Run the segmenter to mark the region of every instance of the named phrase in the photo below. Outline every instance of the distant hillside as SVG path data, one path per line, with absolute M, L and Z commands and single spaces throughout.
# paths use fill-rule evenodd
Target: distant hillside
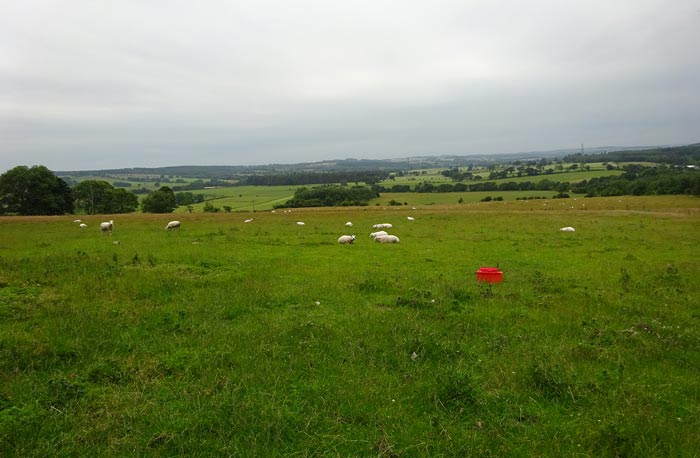
M 212 178 L 219 179 L 227 178 L 233 175 L 255 173 L 258 169 L 257 167 L 235 166 L 165 166 L 167 167 L 141 168 L 105 169 L 97 170 L 71 171 L 56 171 L 55 174 L 60 177 L 107 176 L 151 176 L 155 177 L 164 176 L 176 176 L 193 178 L 208 179 Z
M 669 147 L 660 147 L 634 151 L 616 151 L 604 152 L 596 154 L 574 154 L 568 155 L 563 159 L 567 162 L 589 163 L 592 162 L 651 162 L 660 164 L 679 165 L 700 165 L 700 142 L 692 145 Z
M 223 165 L 201 166 L 188 165 L 147 168 L 132 168 L 54 172 L 60 177 L 103 176 L 150 176 L 154 177 L 171 176 L 205 179 L 239 179 L 244 176 L 289 173 L 306 173 L 379 171 L 390 172 L 388 171 L 469 166 L 483 166 L 520 160 L 563 157 L 572 158 L 574 162 L 582 162 L 579 158 L 600 157 L 605 154 L 610 155 L 609 151 L 622 152 L 632 152 L 641 150 L 654 151 L 663 151 L 667 149 L 666 147 L 602 147 L 588 148 L 582 157 L 579 149 L 567 149 L 498 154 L 423 156 L 389 159 L 346 159 L 290 164 L 274 164 L 250 166 L 239 166 Z M 611 156 L 607 156 L 609 161 L 614 161 Z

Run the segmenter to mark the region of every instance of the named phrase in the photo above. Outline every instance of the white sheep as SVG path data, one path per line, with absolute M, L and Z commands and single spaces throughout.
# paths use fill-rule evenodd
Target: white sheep
M 389 234 L 385 231 L 376 231 L 378 232 L 373 232 L 369 234 L 369 237 L 374 239 L 379 236 L 384 236 Z
M 80 223 L 83 221 L 80 219 L 76 219 L 72 222 L 76 223 Z
M 559 231 L 564 232 L 575 232 L 575 228 L 568 226 L 570 227 L 564 227 L 559 229 Z
M 80 223 L 79 226 L 81 228 L 86 228 L 87 226 L 88 225 L 84 223 Z
M 389 223 L 379 223 L 381 224 L 376 224 L 371 227 L 374 229 L 385 229 L 394 227 Z
M 343 244 L 353 244 L 355 239 L 355 235 L 343 235 L 338 239 L 338 243 Z
M 249 223 L 253 221 L 253 219 L 251 218 L 249 219 L 247 219 L 243 222 L 245 223 Z
M 383 236 L 379 236 L 374 239 L 376 242 L 383 243 L 399 243 L 400 241 L 398 237 L 394 235 L 381 235 Z
M 345 226 L 348 227 L 352 227 L 353 225 L 353 223 L 349 221 L 345 223 Z
M 408 216 L 407 215 L 407 220 L 410 221 L 414 221 L 415 219 L 414 217 Z
M 180 221 L 171 221 L 166 225 L 165 230 L 168 231 L 175 229 L 179 229 L 181 224 Z
M 100 230 L 102 234 L 107 233 L 111 235 L 114 227 L 114 223 L 112 219 L 108 222 L 101 222 L 100 225 Z
M 299 221 L 295 223 L 299 226 L 303 226 L 306 224 L 303 222 Z

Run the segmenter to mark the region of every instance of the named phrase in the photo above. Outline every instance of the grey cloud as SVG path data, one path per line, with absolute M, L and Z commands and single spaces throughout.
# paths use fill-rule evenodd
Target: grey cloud
M 552 149 L 581 144 L 598 145 L 662 144 L 698 141 L 696 125 L 700 125 L 700 60 L 696 48 L 700 38 L 700 14 L 693 5 L 659 0 L 563 2 L 551 1 L 439 1 L 281 2 L 173 2 L 103 3 L 78 0 L 62 5 L 49 1 L 11 2 L 0 21 L 0 79 L 0 171 L 28 161 L 61 169 L 186 164 L 294 162 L 342 157 L 390 157 L 417 154 L 467 154 Z

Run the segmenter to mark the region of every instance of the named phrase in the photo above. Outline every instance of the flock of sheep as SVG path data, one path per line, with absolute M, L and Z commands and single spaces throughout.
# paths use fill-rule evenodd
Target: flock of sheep
M 106 222 L 101 222 L 99 226 L 101 234 L 107 234 L 111 235 L 114 228 L 114 222 L 115 221 L 111 220 Z M 175 229 L 179 229 L 181 224 L 180 221 L 171 221 L 166 225 L 165 230 L 168 231 Z M 87 228 L 87 224 L 83 223 L 81 219 L 77 219 L 72 222 L 79 223 L 79 228 Z
M 372 226 L 373 229 L 380 229 L 369 234 L 370 238 L 379 243 L 399 243 L 400 239 L 396 236 L 388 233 L 382 229 L 390 229 L 393 227 L 391 223 L 379 223 Z M 107 234 L 111 235 L 114 228 L 114 220 L 106 222 L 101 222 L 99 227 L 102 234 Z M 353 244 L 356 238 L 355 235 L 343 235 L 338 238 L 338 244 Z M 181 225 L 180 221 L 175 220 L 167 223 L 164 230 L 169 231 L 179 229 Z M 558 229 L 562 232 L 575 232 L 574 228 L 569 226 Z M 73 223 L 79 223 L 79 228 L 85 228 L 88 226 L 77 218 Z M 353 223 L 349 221 L 345 223 L 345 227 L 352 227 Z M 295 223 L 299 226 L 303 226 L 306 224 L 300 220 Z M 408 216 L 407 221 L 414 221 L 414 217 Z M 254 220 L 251 218 L 244 221 L 244 223 L 249 223 Z
M 381 229 L 378 231 L 370 233 L 369 235 L 375 242 L 382 243 L 399 243 L 400 239 L 395 235 L 390 234 L 382 229 L 392 229 L 393 225 L 390 223 L 380 223 L 372 226 L 373 229 Z M 353 244 L 356 238 L 355 235 L 343 235 L 338 239 L 338 243 L 343 244 Z M 345 227 L 352 227 L 352 222 L 347 222 Z M 410 221 L 414 221 L 414 218 L 409 216 L 406 220 Z
M 370 238 L 379 243 L 398 243 L 401 241 L 397 236 L 389 234 L 385 230 L 380 230 L 375 232 L 370 233 Z M 101 222 L 99 226 L 101 233 L 111 235 L 114 228 L 114 220 L 105 222 Z M 355 235 L 343 235 L 338 238 L 338 243 L 343 244 L 353 244 L 356 238 Z M 180 221 L 175 220 L 167 223 L 164 230 L 169 231 L 179 229 L 181 225 Z M 373 229 L 389 229 L 393 227 L 391 223 L 381 223 L 373 225 Z M 79 223 L 79 228 L 86 228 L 87 224 L 83 223 L 81 219 L 76 219 L 73 223 Z M 345 223 L 345 227 L 352 227 L 353 223 L 349 221 Z M 300 220 L 295 223 L 299 226 L 303 226 L 306 224 Z M 414 222 L 414 218 L 409 216 L 406 220 Z M 244 223 L 249 223 L 254 220 L 251 218 L 244 221 Z

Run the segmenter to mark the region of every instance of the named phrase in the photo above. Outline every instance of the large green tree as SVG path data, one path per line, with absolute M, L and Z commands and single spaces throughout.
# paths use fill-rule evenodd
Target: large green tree
M 115 188 L 106 181 L 90 180 L 86 180 L 81 182 L 72 188 L 73 195 L 76 207 L 80 208 L 88 214 L 126 213 L 135 211 L 138 207 L 138 198 L 132 193 L 120 188 Z
M 151 193 L 145 197 L 142 202 L 142 208 L 143 212 L 154 213 L 171 213 L 178 205 L 175 195 L 172 189 L 166 186 L 163 186 L 158 190 Z
M 0 175 L 0 213 L 9 213 L 23 215 L 59 215 L 73 212 L 73 202 L 70 189 L 67 183 L 44 166 L 18 166 Z
M 138 197 L 133 193 L 124 189 L 118 188 L 114 188 L 112 191 L 112 208 L 111 213 L 127 213 L 135 211 L 139 205 Z

